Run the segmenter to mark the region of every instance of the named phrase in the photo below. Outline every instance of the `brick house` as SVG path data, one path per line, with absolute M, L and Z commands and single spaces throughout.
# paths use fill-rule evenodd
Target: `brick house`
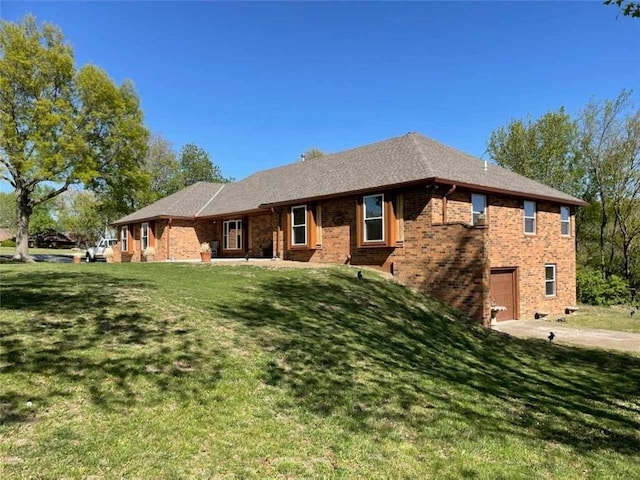
M 372 266 L 390 272 L 406 283 L 444 301 L 488 325 L 493 303 L 507 308 L 497 315 L 498 320 L 533 318 L 537 313 L 560 314 L 575 303 L 575 208 L 585 203 L 574 197 L 414 133 L 389 140 L 256 173 L 241 181 L 227 184 L 197 183 L 115 222 L 120 234 L 114 261 L 145 261 L 143 252 L 148 245 L 156 248 L 156 259 L 197 259 L 201 242 L 210 242 L 217 257 L 275 257 L 287 260 Z

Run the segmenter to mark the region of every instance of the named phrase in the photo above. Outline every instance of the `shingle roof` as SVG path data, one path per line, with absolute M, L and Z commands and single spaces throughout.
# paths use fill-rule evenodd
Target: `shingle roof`
M 161 217 L 188 218 L 192 218 L 196 216 L 201 209 L 214 200 L 216 195 L 220 193 L 225 184 L 202 182 L 198 182 L 160 200 L 114 222 L 114 225 L 124 224 Z
M 196 209 L 197 216 L 204 217 L 253 211 L 265 206 L 338 195 L 420 182 L 451 183 L 474 188 L 480 191 L 494 191 L 521 197 L 555 200 L 575 205 L 584 205 L 581 200 L 490 163 L 485 171 L 484 161 L 416 133 L 410 133 L 403 136 L 337 153 L 258 172 L 239 182 L 228 184 L 211 193 L 209 202 Z M 156 215 L 171 216 L 168 211 L 159 212 L 166 206 L 159 203 L 171 199 L 173 195 L 116 222 L 123 223 L 150 217 L 144 209 L 151 209 Z M 192 195 L 190 187 L 176 194 Z

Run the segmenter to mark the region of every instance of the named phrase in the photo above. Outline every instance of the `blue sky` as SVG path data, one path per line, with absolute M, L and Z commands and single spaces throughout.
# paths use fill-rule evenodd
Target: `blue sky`
M 224 175 L 240 179 L 258 170 L 290 163 L 309 147 L 335 152 L 415 131 L 475 155 L 483 156 L 490 132 L 515 117 L 536 116 L 563 106 L 573 115 L 591 99 L 614 98 L 623 89 L 640 89 L 640 20 L 618 16 L 618 9 L 595 2 L 507 2 L 333 3 L 106 2 L 29 2 L 0 0 L 0 18 L 15 22 L 28 12 L 59 26 L 75 50 L 77 64 L 93 63 L 103 68 L 118 83 L 127 78 L 134 81 L 150 131 L 160 133 L 178 148 L 189 141 L 207 150 Z

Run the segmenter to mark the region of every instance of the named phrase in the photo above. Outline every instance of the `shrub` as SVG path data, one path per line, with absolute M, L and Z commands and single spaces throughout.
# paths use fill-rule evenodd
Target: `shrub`
M 612 275 L 608 280 L 603 277 L 600 271 L 589 269 L 582 269 L 577 271 L 577 295 L 580 302 L 593 305 L 610 305 L 628 303 L 630 300 L 630 295 L 629 286 L 626 280 L 616 275 Z
M 8 239 L 6 240 L 2 240 L 4 241 L 0 242 L 0 246 L 5 247 L 15 247 L 16 245 L 15 241 L 13 240 Z

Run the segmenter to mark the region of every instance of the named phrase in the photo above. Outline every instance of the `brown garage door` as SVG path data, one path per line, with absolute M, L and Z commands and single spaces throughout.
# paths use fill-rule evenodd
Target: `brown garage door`
M 514 319 L 517 319 L 516 302 L 516 269 L 512 268 L 508 269 L 491 269 L 491 286 L 490 290 L 491 298 L 496 305 L 507 307 L 507 311 L 498 311 L 496 318 L 498 321 Z

